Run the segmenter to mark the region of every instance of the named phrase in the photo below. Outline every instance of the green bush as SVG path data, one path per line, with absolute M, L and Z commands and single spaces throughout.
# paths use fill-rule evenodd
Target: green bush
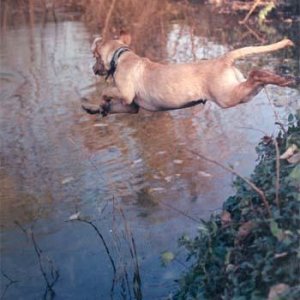
M 290 163 L 285 159 L 280 159 L 280 168 L 278 168 L 278 153 L 273 139 L 266 136 L 256 149 L 260 159 L 251 177 L 251 181 L 264 193 L 269 205 L 269 210 L 265 207 L 260 195 L 249 186 L 244 180 L 237 178 L 234 183 L 236 194 L 225 201 L 222 213 L 211 217 L 209 221 L 200 223 L 198 236 L 193 239 L 186 237 L 181 238 L 180 242 L 187 250 L 188 254 L 187 259 L 191 261 L 192 265 L 179 281 L 179 289 L 173 299 L 228 299 L 232 300 L 253 299 L 300 299 L 300 288 L 299 284 L 300 272 L 300 262 L 299 239 L 300 235 L 299 218 L 300 199 L 299 195 L 300 181 L 300 167 L 299 162 Z M 287 132 L 280 132 L 277 138 L 278 149 L 281 154 L 292 144 L 300 147 L 300 117 L 289 116 L 289 127 Z M 280 176 L 280 185 L 276 187 L 277 172 Z

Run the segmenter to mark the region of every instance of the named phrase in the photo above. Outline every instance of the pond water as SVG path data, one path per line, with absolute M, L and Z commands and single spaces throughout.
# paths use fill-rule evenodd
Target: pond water
M 279 119 L 285 122 L 289 113 L 298 107 L 299 93 L 297 89 L 269 87 L 248 104 L 227 110 L 223 110 L 210 103 L 183 110 L 155 113 L 142 111 L 136 115 L 115 115 L 102 118 L 86 115 L 81 109 L 80 96 L 96 101 L 103 84 L 91 71 L 93 61 L 89 48 L 94 35 L 78 17 L 42 23 L 29 21 L 16 26 L 8 26 L 1 31 L 1 89 L 0 130 L 1 152 L 0 156 L 1 204 L 1 291 L 3 299 L 115 299 L 165 299 L 176 286 L 174 281 L 186 267 L 182 250 L 177 247 L 177 240 L 184 234 L 192 235 L 196 232 L 199 219 L 208 219 L 212 212 L 220 210 L 223 202 L 232 192 L 232 175 L 207 161 L 197 158 L 191 151 L 196 151 L 225 165 L 232 165 L 241 175 L 249 175 L 255 164 L 255 146 L 265 134 L 273 134 L 276 130 L 274 122 Z M 167 28 L 164 61 L 179 62 L 216 56 L 240 44 L 238 37 L 229 46 L 213 36 L 204 36 L 199 28 L 191 37 L 188 25 L 173 21 Z M 294 51 L 285 50 L 278 54 L 255 57 L 239 63 L 245 71 L 254 66 L 265 66 L 271 69 L 284 64 L 296 75 L 298 63 L 298 48 Z M 96 226 L 107 244 L 109 256 L 100 237 L 90 224 L 77 221 L 65 222 L 76 213 Z M 176 253 L 176 259 L 169 265 L 163 267 L 160 256 L 165 250 Z M 51 284 L 56 272 L 59 276 L 52 288 L 56 295 L 47 291 L 46 278 Z M 116 267 L 115 274 L 109 254 Z

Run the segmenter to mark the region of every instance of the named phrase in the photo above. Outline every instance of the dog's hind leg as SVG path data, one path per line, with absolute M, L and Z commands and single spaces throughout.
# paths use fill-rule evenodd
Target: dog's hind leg
M 294 78 L 290 77 L 283 77 L 267 71 L 261 70 L 254 70 L 250 72 L 250 73 L 246 81 L 240 83 L 233 87 L 231 91 L 227 91 L 226 95 L 223 95 L 222 100 L 217 103 L 222 107 L 227 108 L 232 107 L 242 103 L 245 103 L 249 101 L 267 84 L 271 84 L 283 87 L 295 85 L 296 82 Z

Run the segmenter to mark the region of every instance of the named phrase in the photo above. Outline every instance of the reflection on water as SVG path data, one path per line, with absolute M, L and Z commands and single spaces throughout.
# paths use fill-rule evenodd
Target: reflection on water
M 192 35 L 188 26 L 184 26 L 177 24 L 173 24 L 168 36 L 167 52 L 170 60 L 177 63 L 189 62 L 201 59 L 211 59 L 226 53 L 229 49 L 225 46 L 208 39 L 207 37 L 199 36 Z
M 142 112 L 136 115 L 115 115 L 102 119 L 86 115 L 81 111 L 79 91 L 84 96 L 95 100 L 99 91 L 83 88 L 99 81 L 91 72 L 92 59 L 89 50 L 92 37 L 80 21 L 67 21 L 33 26 L 27 24 L 14 28 L 8 28 L 1 32 L 1 108 L 0 112 L 1 166 L 0 170 L 1 188 L 1 272 L 17 281 L 6 290 L 5 299 L 34 299 L 43 297 L 45 286 L 33 247 L 27 235 L 16 225 L 15 220 L 26 230 L 33 228 L 37 242 L 43 253 L 53 261 L 61 276 L 54 287 L 58 299 L 109 299 L 112 279 L 112 269 L 104 248 L 92 229 L 85 224 L 63 222 L 76 212 L 93 220 L 99 227 L 110 248 L 119 268 L 118 272 L 120 287 L 115 288 L 115 300 L 122 294 L 122 273 L 131 278 L 133 271 L 124 228 L 128 225 L 134 237 L 138 253 L 144 299 L 160 299 L 171 291 L 178 272 L 185 268 L 177 262 L 166 268 L 162 268 L 159 258 L 160 252 L 175 249 L 177 239 L 184 233 L 193 233 L 197 220 L 208 217 L 215 210 L 220 208 L 225 197 L 230 195 L 232 176 L 205 161 L 195 158 L 189 150 L 197 151 L 224 164 L 232 164 L 243 175 L 250 174 L 256 157 L 254 147 L 262 136 L 262 131 L 272 135 L 274 131 L 274 115 L 265 92 L 261 93 L 249 104 L 227 110 L 222 110 L 210 103 L 179 111 L 156 113 Z M 168 26 L 166 49 L 167 60 L 179 62 L 203 57 L 208 58 L 224 53 L 228 48 L 215 40 L 194 34 L 191 41 L 190 28 L 179 23 Z M 267 89 L 271 101 L 286 100 L 276 111 L 283 120 L 297 104 L 298 90 L 273 88 Z M 246 70 L 251 65 L 263 65 L 272 66 L 283 62 L 283 58 L 269 55 L 241 62 Z M 1 279 L 2 291 L 7 287 L 8 279 L 3 275 Z M 121 216 L 121 211 L 126 217 L 125 221 Z M 289 56 L 287 61 L 294 62 Z

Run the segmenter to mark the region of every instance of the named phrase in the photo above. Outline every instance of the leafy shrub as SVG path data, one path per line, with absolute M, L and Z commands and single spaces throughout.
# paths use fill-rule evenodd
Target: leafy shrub
M 181 238 L 180 242 L 188 251 L 187 259 L 192 261 L 192 265 L 188 272 L 183 275 L 179 282 L 180 287 L 173 299 L 228 299 L 232 300 L 253 299 L 300 299 L 300 287 L 299 283 L 300 267 L 300 259 L 299 242 L 300 234 L 299 219 L 300 198 L 299 194 L 300 186 L 300 163 L 290 163 L 285 160 L 280 160 L 280 168 L 278 168 L 278 153 L 273 139 L 266 137 L 257 147 L 259 161 L 251 177 L 252 182 L 263 191 L 269 205 L 269 210 L 265 207 L 259 194 L 250 187 L 246 182 L 239 178 L 235 179 L 236 194 L 225 201 L 222 213 L 211 217 L 209 221 L 200 223 L 198 236 L 192 240 L 187 237 Z M 280 132 L 276 140 L 278 145 L 279 152 L 283 153 L 291 142 L 300 145 L 300 118 L 289 116 L 290 125 L 287 132 Z M 280 186 L 276 188 L 277 171 L 280 176 Z

